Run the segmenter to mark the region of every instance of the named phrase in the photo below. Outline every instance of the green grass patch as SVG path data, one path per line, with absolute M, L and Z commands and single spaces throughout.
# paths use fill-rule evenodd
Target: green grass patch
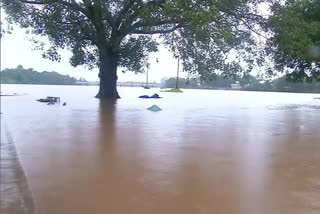
M 183 93 L 183 91 L 179 89 L 178 89 L 174 88 L 176 89 L 165 90 L 160 92 L 165 92 L 178 93 Z

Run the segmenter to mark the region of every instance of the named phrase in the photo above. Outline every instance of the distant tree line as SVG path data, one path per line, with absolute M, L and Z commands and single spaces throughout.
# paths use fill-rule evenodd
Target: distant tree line
M 238 80 L 241 86 L 255 85 L 259 84 L 260 80 L 259 80 L 253 76 L 249 75 L 245 76 L 241 78 L 234 78 L 228 77 L 221 75 L 216 75 L 209 80 L 201 80 L 198 78 L 179 78 L 178 82 L 179 88 L 205 89 L 207 88 L 210 89 L 227 89 L 231 88 L 231 84 L 235 84 Z M 176 78 L 169 78 L 163 82 L 164 87 L 168 88 L 172 88 L 176 87 Z
M 313 80 L 309 81 L 308 79 L 298 82 L 291 80 L 286 76 L 281 77 L 271 81 L 264 81 L 251 75 L 247 75 L 242 77 L 234 78 L 229 78 L 219 75 L 217 75 L 214 79 L 207 81 L 202 81 L 197 78 L 179 78 L 178 82 L 179 88 L 202 89 L 231 89 L 231 84 L 235 84 L 238 80 L 243 90 L 256 91 L 264 91 L 287 92 L 293 92 L 316 93 L 320 93 L 320 82 Z M 176 78 L 169 78 L 163 82 L 164 87 L 169 88 L 176 88 Z
M 293 79 L 288 79 L 287 76 L 283 76 L 285 77 L 278 78 L 271 82 L 268 81 L 263 84 L 265 86 L 269 86 L 266 88 L 270 90 L 270 91 L 289 92 L 294 92 L 313 93 L 320 93 L 320 82 L 313 79 L 309 80 L 307 77 L 306 79 L 298 82 Z
M 78 79 L 71 77 L 68 75 L 62 75 L 56 72 L 49 72 L 45 71 L 41 72 L 38 72 L 32 69 L 33 68 L 25 69 L 20 65 L 13 69 L 5 69 L 0 73 L 1 75 L 1 83 L 8 84 L 38 84 L 59 85 L 72 85 L 76 84 L 77 81 L 86 81 L 83 79 Z

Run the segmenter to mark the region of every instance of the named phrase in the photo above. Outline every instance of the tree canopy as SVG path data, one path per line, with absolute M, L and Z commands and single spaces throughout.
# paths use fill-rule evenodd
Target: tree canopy
M 117 97 L 116 84 L 118 67 L 137 72 L 142 71 L 146 65 L 149 52 L 157 52 L 159 43 L 166 45 L 176 56 L 180 56 L 183 60 L 184 70 L 199 73 L 201 77 L 206 78 L 216 71 L 238 73 L 244 70 L 249 71 L 256 65 L 260 65 L 262 58 L 256 57 L 257 44 L 251 32 L 258 32 L 266 22 L 266 18 L 259 14 L 259 5 L 263 2 L 270 2 L 266 0 L 134 0 L 3 0 L 3 6 L 11 23 L 17 23 L 22 27 L 28 29 L 33 35 L 48 36 L 50 43 L 50 47 L 46 49 L 44 44 L 35 42 L 41 49 L 45 50 L 44 57 L 53 60 L 61 60 L 57 50 L 61 48 L 70 48 L 73 54 L 70 60 L 72 66 L 85 65 L 91 68 L 98 66 L 100 70 L 100 91 L 98 96 L 105 97 Z M 239 54 L 237 60 L 228 60 L 229 54 L 233 51 Z
M 310 82 L 313 78 L 319 80 L 320 80 L 320 0 L 287 0 L 285 4 L 277 3 L 273 5 L 272 10 L 273 14 L 269 19 L 269 26 L 273 35 L 268 42 L 269 52 L 275 60 L 275 71 L 283 71 L 287 72 L 289 78 L 302 81 L 307 78 Z

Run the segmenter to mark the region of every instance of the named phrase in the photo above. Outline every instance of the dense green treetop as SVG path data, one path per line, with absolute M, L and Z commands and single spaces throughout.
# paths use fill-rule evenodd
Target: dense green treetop
M 287 76 L 292 79 L 299 80 L 309 79 L 310 82 L 314 78 L 320 81 L 320 0 L 287 0 L 284 4 L 278 3 L 273 5 L 272 10 L 272 15 L 269 19 L 269 26 L 272 33 L 273 34 L 267 45 L 269 48 L 269 52 L 275 60 L 275 71 L 284 71 L 291 74 Z

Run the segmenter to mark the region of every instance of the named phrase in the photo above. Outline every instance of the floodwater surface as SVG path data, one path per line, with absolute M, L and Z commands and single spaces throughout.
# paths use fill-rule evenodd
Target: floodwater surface
M 5 213 L 24 213 L 55 214 L 59 213 L 78 214 L 99 213 L 132 214 L 214 214 L 320 214 L 320 101 L 313 98 L 320 95 L 310 94 L 192 90 L 184 90 L 183 94 L 161 93 L 159 89 L 118 88 L 122 98 L 115 103 L 101 102 L 93 97 L 97 91 L 97 87 L 85 86 L 46 86 L 21 85 L 2 85 L 2 91 L 6 93 L 28 94 L 20 97 L 1 97 L 1 127 L 6 134 L 1 141 L 1 165 L 13 160 L 6 171 L 1 171 L 1 210 Z M 50 106 L 34 101 L 47 96 L 60 96 L 63 102 L 67 102 L 66 106 L 58 105 Z M 156 92 L 165 98 L 157 100 L 143 100 L 136 97 L 146 94 L 151 95 Z M 6 152 L 5 141 L 16 149 L 12 157 Z M 145 110 L 152 105 L 157 105 L 164 110 L 156 113 Z M 20 210 L 11 208 L 15 203 L 22 207 Z

